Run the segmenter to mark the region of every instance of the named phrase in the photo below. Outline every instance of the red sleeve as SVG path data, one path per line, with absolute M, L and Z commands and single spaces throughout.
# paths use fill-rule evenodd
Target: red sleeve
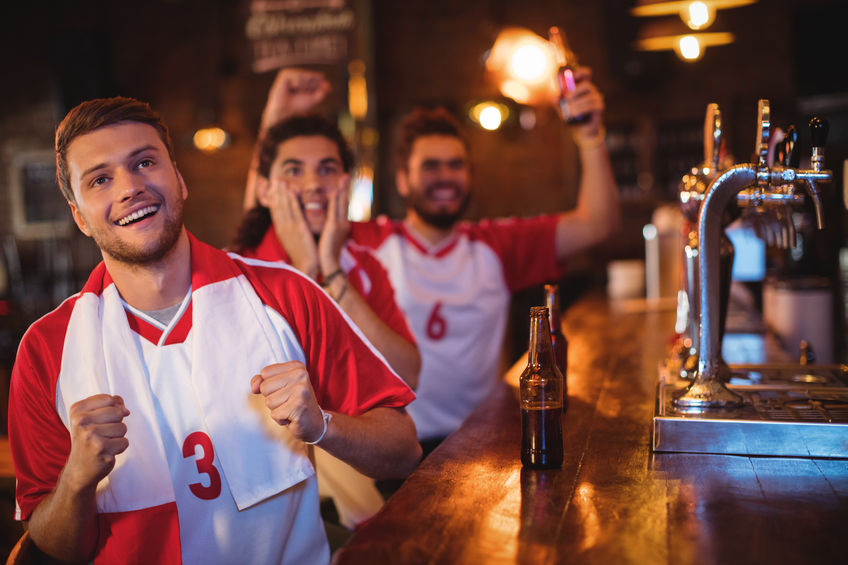
M 408 385 L 396 374 L 330 298 L 316 284 L 292 269 L 269 268 L 258 268 L 251 278 L 258 293 L 265 304 L 277 310 L 286 319 L 297 338 L 305 354 L 306 364 L 318 402 L 325 409 L 355 416 L 377 407 L 403 407 L 416 397 Z
M 564 274 L 564 265 L 558 263 L 556 255 L 556 227 L 558 219 L 557 215 L 544 215 L 531 218 L 515 218 L 491 220 L 485 220 L 473 225 L 471 229 L 472 237 L 486 241 L 498 254 L 502 261 L 505 279 L 511 292 L 546 282 L 558 280 Z
M 11 376 L 9 412 L 9 437 L 16 478 L 16 501 L 19 508 L 15 518 L 26 521 L 43 498 L 53 490 L 70 451 L 70 438 L 69 433 L 56 411 L 56 387 L 61 361 L 61 351 L 65 333 L 65 325 L 45 323 L 43 318 L 25 334 L 21 342 Z
M 354 244 L 348 247 L 357 260 L 357 268 L 363 271 L 368 281 L 367 286 L 361 276 L 350 276 L 351 283 L 362 296 L 377 316 L 391 329 L 412 344 L 417 344 L 409 328 L 406 318 L 396 303 L 394 291 L 386 271 L 369 249 Z
M 394 222 L 385 216 L 380 216 L 375 220 L 364 222 L 350 222 L 350 238 L 358 244 L 373 249 L 377 248 L 393 233 L 399 231 L 399 226 Z

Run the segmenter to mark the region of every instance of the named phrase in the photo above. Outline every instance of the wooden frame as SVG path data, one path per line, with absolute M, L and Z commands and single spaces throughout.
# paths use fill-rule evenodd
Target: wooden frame
M 64 198 L 59 190 L 55 177 L 55 153 L 51 150 L 22 150 L 15 153 L 10 161 L 9 184 L 11 203 L 11 223 L 15 236 L 24 239 L 43 239 L 53 237 L 66 236 L 70 233 L 71 218 Z

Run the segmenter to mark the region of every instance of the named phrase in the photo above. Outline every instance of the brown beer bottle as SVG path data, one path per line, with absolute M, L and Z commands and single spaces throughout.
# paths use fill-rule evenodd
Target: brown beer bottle
M 567 377 L 567 358 L 568 342 L 562 331 L 560 302 L 559 297 L 559 290 L 557 284 L 544 284 L 545 300 L 545 305 L 549 311 L 550 331 L 555 360 L 562 376 L 563 402 L 563 410 L 566 411 L 568 406 Z
M 528 355 L 528 365 L 520 377 L 520 402 L 522 421 L 521 461 L 525 467 L 538 469 L 553 468 L 561 468 L 563 461 L 562 409 L 562 376 L 555 362 L 551 342 L 548 307 L 531 307 L 530 322 L 530 335 Z
M 590 118 L 589 114 L 576 115 L 570 110 L 568 102 L 565 97 L 566 93 L 573 91 L 576 87 L 575 72 L 578 65 L 576 57 L 570 48 L 562 31 L 556 25 L 549 28 L 549 41 L 552 45 L 557 67 L 557 80 L 560 90 L 560 109 L 561 117 L 568 123 L 584 123 Z

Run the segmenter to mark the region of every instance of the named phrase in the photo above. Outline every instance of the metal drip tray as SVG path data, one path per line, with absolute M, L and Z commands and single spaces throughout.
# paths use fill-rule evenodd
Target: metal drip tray
M 846 369 L 842 366 L 759 365 L 755 366 L 731 365 L 732 379 L 728 388 L 743 397 L 743 406 L 735 409 L 714 409 L 682 410 L 673 405 L 674 397 L 690 384 L 688 380 L 668 377 L 668 373 L 661 370 L 653 421 L 653 450 L 657 452 L 677 452 L 772 456 L 848 458 L 848 388 L 845 384 Z
M 729 384 L 733 386 L 767 386 L 804 387 L 814 386 L 835 387 L 848 387 L 848 367 L 841 365 L 805 365 L 781 363 L 771 364 L 729 364 L 731 374 Z

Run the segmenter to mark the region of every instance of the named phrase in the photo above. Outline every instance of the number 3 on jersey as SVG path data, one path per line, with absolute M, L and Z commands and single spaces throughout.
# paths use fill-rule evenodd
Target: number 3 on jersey
M 447 321 L 442 316 L 440 312 L 442 306 L 442 302 L 437 302 L 433 308 L 428 318 L 426 328 L 426 336 L 432 340 L 440 340 L 447 334 Z
M 217 468 L 213 465 L 214 457 L 214 451 L 210 437 L 202 431 L 196 431 L 188 435 L 182 447 L 183 458 L 194 457 L 198 473 L 208 475 L 210 485 L 206 486 L 199 482 L 188 485 L 192 493 L 199 498 L 205 500 L 211 500 L 218 497 L 221 492 L 221 478 Z M 202 447 L 202 456 L 198 457 L 196 451 L 197 446 Z

